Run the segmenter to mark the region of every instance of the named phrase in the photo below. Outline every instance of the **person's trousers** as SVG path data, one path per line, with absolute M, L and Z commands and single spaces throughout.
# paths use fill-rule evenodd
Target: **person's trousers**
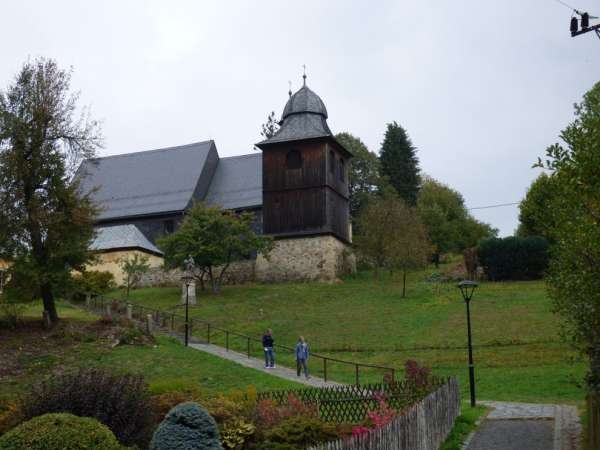
M 297 376 L 300 376 L 302 369 L 305 375 L 308 379 L 309 374 L 308 372 L 307 361 L 306 359 L 297 359 Z
M 274 367 L 275 363 L 275 360 L 274 351 L 273 347 L 266 347 L 264 351 L 265 353 L 265 366 L 268 367 Z

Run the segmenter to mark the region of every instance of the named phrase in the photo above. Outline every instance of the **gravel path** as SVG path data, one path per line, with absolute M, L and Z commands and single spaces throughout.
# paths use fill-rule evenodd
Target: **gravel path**
M 493 402 L 479 402 L 493 409 L 487 416 L 482 425 L 468 441 L 465 445 L 465 450 L 578 450 L 580 430 L 579 418 L 575 407 L 563 405 Z

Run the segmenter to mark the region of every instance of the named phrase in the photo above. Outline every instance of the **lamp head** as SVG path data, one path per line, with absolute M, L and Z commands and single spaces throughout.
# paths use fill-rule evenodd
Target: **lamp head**
M 461 291 L 463 298 L 468 303 L 471 299 L 475 290 L 478 285 L 476 282 L 468 280 L 462 280 L 458 285 L 458 286 Z

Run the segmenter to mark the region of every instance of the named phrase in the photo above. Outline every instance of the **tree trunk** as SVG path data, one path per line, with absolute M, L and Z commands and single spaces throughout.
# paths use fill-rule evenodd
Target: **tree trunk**
M 435 253 L 434 256 L 434 262 L 436 269 L 439 268 L 440 259 L 440 255 L 439 253 Z
M 590 372 L 588 378 L 588 387 L 590 391 L 596 392 L 600 392 L 600 347 L 590 349 L 592 350 L 589 352 L 590 362 Z
M 50 320 L 51 324 L 55 324 L 59 320 L 54 299 L 52 292 L 51 285 L 48 283 L 46 283 L 41 286 L 41 293 L 43 301 L 44 309 L 47 313 Z
M 405 298 L 406 288 L 406 270 L 404 270 L 403 273 L 403 285 L 402 298 Z

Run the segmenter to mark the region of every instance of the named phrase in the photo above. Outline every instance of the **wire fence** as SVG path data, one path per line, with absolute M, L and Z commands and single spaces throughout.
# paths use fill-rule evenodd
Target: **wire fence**
M 115 314 L 145 323 L 153 331 L 163 331 L 181 338 L 185 336 L 186 324 L 185 316 L 173 312 L 152 308 L 118 299 L 106 299 L 102 296 L 88 296 L 86 300 L 86 306 L 92 309 L 98 314 L 111 316 Z M 317 353 L 311 353 L 311 373 L 327 381 L 331 381 L 333 376 L 337 379 L 352 380 L 355 385 L 359 385 L 367 379 L 371 380 L 375 378 L 391 383 L 395 383 L 397 374 L 395 368 L 372 364 L 368 364 L 334 358 Z M 189 343 L 206 343 L 222 347 L 229 351 L 233 351 L 244 354 L 249 358 L 263 356 L 264 352 L 261 339 L 223 328 L 217 326 L 209 322 L 196 318 L 189 318 L 187 323 Z M 295 368 L 295 348 L 288 346 L 277 344 L 273 347 L 277 354 L 277 363 L 284 366 Z

